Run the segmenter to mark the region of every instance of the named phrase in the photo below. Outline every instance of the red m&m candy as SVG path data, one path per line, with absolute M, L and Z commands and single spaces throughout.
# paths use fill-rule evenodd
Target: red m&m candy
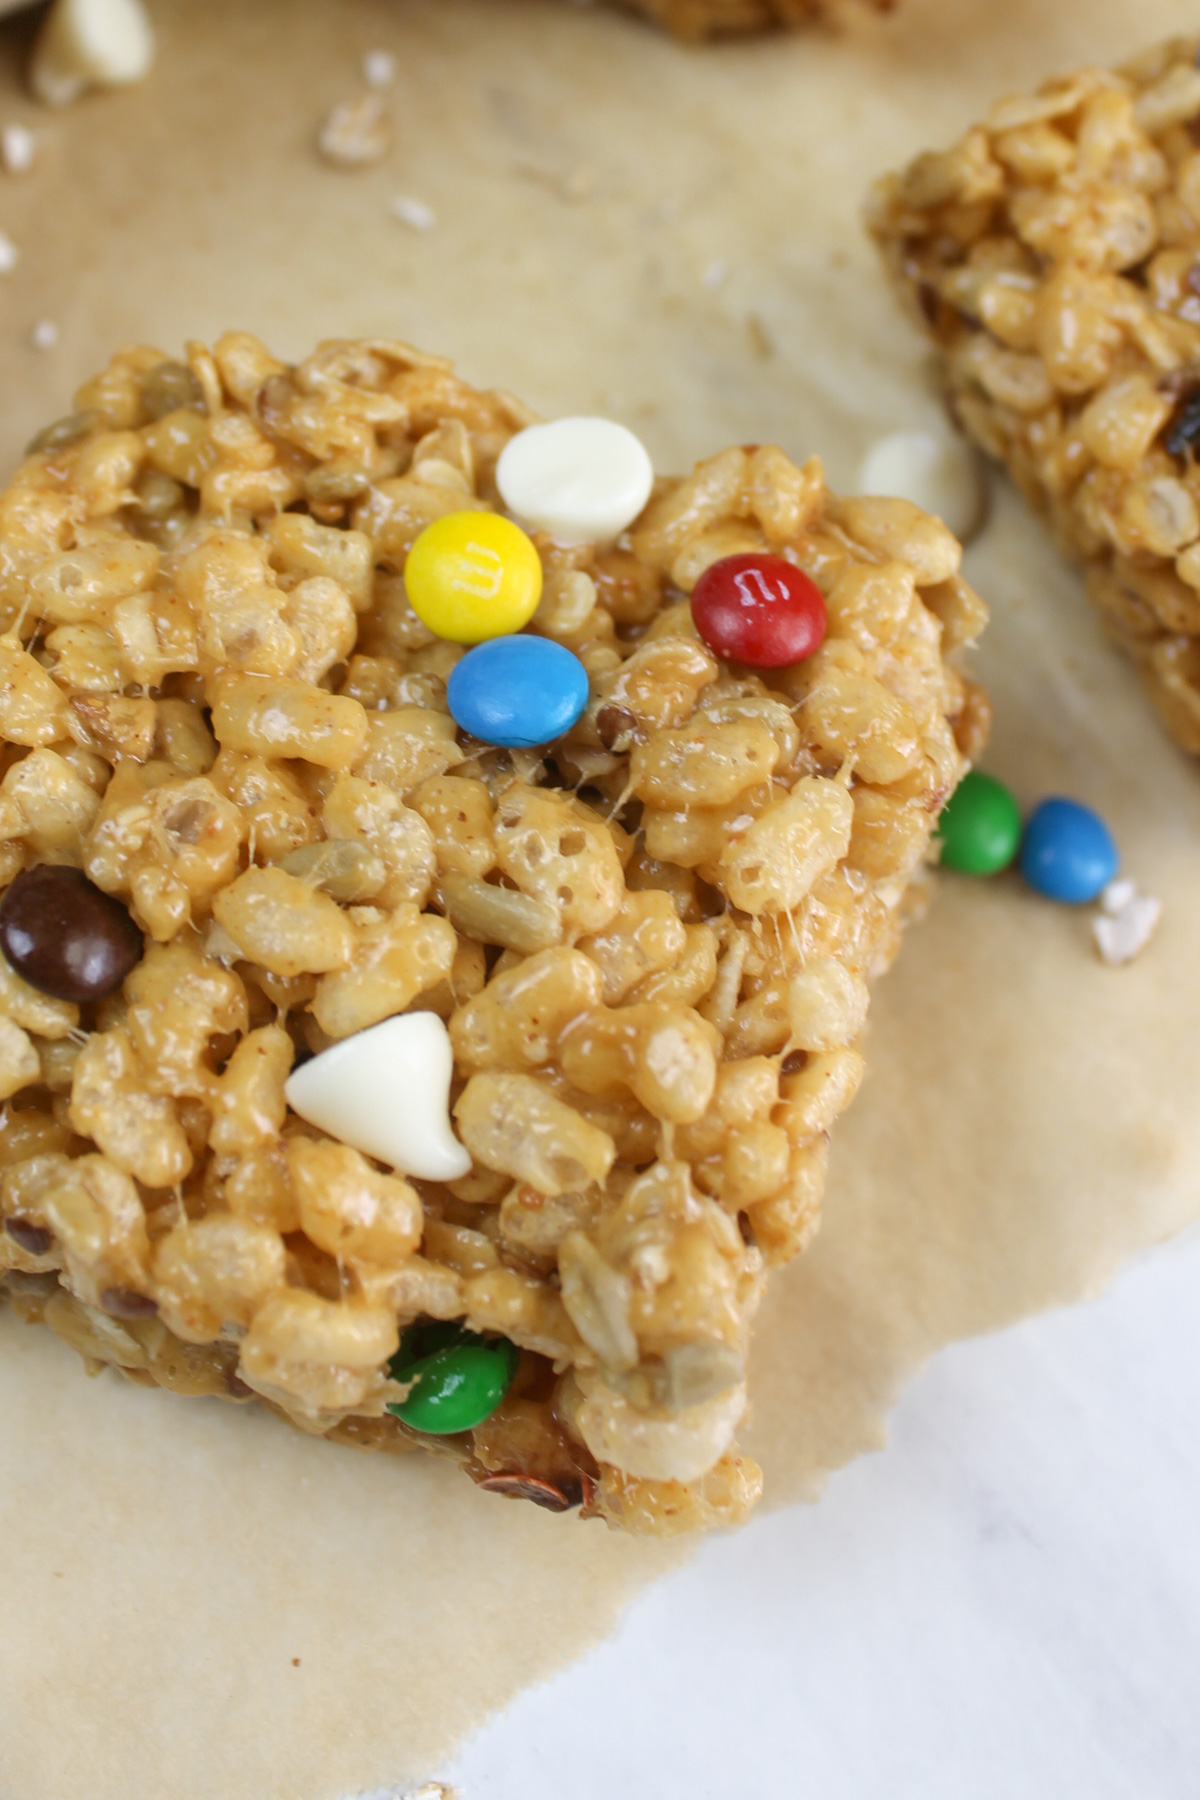
M 721 559 L 707 569 L 696 584 L 691 601 L 692 618 L 702 639 L 716 654 L 726 660 L 760 668 L 782 668 L 812 655 L 820 646 L 826 632 L 826 611 L 821 593 L 809 576 L 784 559 L 770 554 L 746 553 Z

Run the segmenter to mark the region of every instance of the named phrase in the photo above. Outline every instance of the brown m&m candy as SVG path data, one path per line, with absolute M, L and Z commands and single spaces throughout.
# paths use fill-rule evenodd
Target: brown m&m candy
M 33 987 L 58 999 L 77 1003 L 98 1000 L 115 991 L 143 956 L 143 936 L 123 905 L 91 882 L 80 870 L 69 866 L 42 865 L 17 874 L 0 902 L 0 948 L 12 968 Z

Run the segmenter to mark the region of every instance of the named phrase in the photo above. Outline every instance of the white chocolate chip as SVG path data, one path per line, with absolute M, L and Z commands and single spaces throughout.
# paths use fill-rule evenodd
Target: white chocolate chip
M 645 448 L 633 433 L 615 422 L 601 418 L 571 417 L 522 430 L 506 444 L 496 467 L 496 481 L 506 506 L 524 525 L 549 532 L 562 544 L 609 543 L 637 518 L 647 502 L 653 485 L 653 468 Z
M 16 246 L 6 234 L 0 231 L 0 274 L 10 273 L 16 266 L 19 259 L 19 253 Z
M 703 274 L 703 286 L 713 292 L 723 286 L 728 279 L 730 271 L 728 262 L 723 259 L 717 258 L 708 264 Z
M 448 1031 L 438 1015 L 428 1011 L 398 1015 L 333 1045 L 296 1069 L 285 1084 L 287 1103 L 302 1118 L 345 1143 L 412 1176 L 439 1181 L 459 1179 L 471 1169 L 471 1157 L 454 1135 L 449 1122 L 449 1093 L 454 1061 Z
M 1140 893 L 1131 881 L 1121 879 L 1110 884 L 1100 897 L 1101 913 L 1092 920 L 1093 934 L 1100 954 L 1105 962 L 1117 966 L 1132 962 L 1149 942 L 1160 920 L 1163 905 L 1157 898 Z
M 11 122 L 0 128 L 0 160 L 8 173 L 18 175 L 29 172 L 34 163 L 36 148 L 34 133 L 25 125 L 15 122 Z
M 917 431 L 895 432 L 876 441 L 863 459 L 855 487 L 862 495 L 905 499 L 941 520 L 960 541 L 966 542 L 981 527 L 986 510 L 987 490 L 978 457 L 968 444 L 947 432 Z
M 318 134 L 318 147 L 325 160 L 338 167 L 355 168 L 376 162 L 384 156 L 391 141 L 391 125 L 384 101 L 378 93 L 371 93 L 357 100 L 340 104 L 332 108 Z
M 30 343 L 33 348 L 40 351 L 51 349 L 57 344 L 59 336 L 58 326 L 54 321 L 47 319 L 36 322 L 30 333 Z
M 417 198 L 405 195 L 396 195 L 391 202 L 391 211 L 396 218 L 418 232 L 428 232 L 436 226 L 436 216 L 432 208 Z
M 366 83 L 372 89 L 381 90 L 391 86 L 395 79 L 397 66 L 395 56 L 389 51 L 377 48 L 367 52 L 363 59 L 363 76 Z
M 53 106 L 70 104 L 89 87 L 119 85 L 141 80 L 154 62 L 154 34 L 140 0 L 54 0 L 34 49 L 30 72 L 31 85 L 38 98 Z

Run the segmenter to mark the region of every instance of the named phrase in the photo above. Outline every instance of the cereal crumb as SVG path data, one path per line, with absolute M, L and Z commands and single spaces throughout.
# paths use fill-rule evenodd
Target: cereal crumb
M 746 322 L 748 339 L 753 354 L 761 360 L 769 360 L 774 353 L 774 342 L 761 318 L 755 313 L 749 313 Z
M 1148 944 L 1160 920 L 1163 905 L 1157 898 L 1139 892 L 1132 881 L 1122 879 L 1110 883 L 1100 898 L 1101 913 L 1092 920 L 1092 929 L 1100 955 L 1110 965 L 1119 966 L 1134 960 Z
M 25 174 L 32 168 L 35 157 L 36 143 L 34 133 L 23 124 L 11 122 L 0 128 L 0 161 L 9 174 Z
M 426 1783 L 417 1789 L 395 1787 L 373 1790 L 369 1793 L 359 1793 L 351 1797 L 351 1800 L 458 1800 L 458 1791 L 445 1784 L 435 1781 Z
M 53 320 L 45 319 L 35 323 L 30 334 L 30 342 L 32 347 L 37 350 L 47 350 L 54 347 L 58 343 L 59 333 L 57 324 Z
M 141 0 L 54 0 L 35 44 L 29 72 L 30 83 L 37 98 L 52 106 L 68 106 L 90 87 L 118 86 L 143 79 L 153 63 L 155 48 L 153 28 Z
M 1108 884 L 1100 895 L 1099 904 L 1103 912 L 1109 915 L 1116 915 L 1126 909 L 1137 893 L 1136 884 L 1129 878 L 1117 878 Z
M 384 49 L 376 48 L 367 52 L 363 59 L 363 77 L 369 87 L 376 90 L 381 90 L 391 86 L 395 79 L 397 66 L 396 58 L 391 52 Z
M 719 258 L 711 261 L 704 271 L 703 284 L 706 289 L 714 291 L 720 288 L 727 280 L 730 272 L 728 261 Z
M 417 232 L 428 232 L 436 226 L 436 216 L 432 208 L 422 201 L 412 196 L 398 195 L 391 200 L 391 211 L 396 218 Z
M 291 1660 L 293 1668 L 301 1666 L 301 1657 L 293 1657 Z
M 335 166 L 349 168 L 361 167 L 380 160 L 390 145 L 391 124 L 383 101 L 378 94 L 370 94 L 354 101 L 341 103 L 333 107 L 321 128 L 318 137 L 318 146 L 323 158 Z
M 595 172 L 588 165 L 582 165 L 566 171 L 534 163 L 520 163 L 515 166 L 515 173 L 542 186 L 566 202 L 577 203 L 587 200 L 592 195 L 595 185 Z
M 19 259 L 19 253 L 16 246 L 5 233 L 0 232 L 0 273 L 9 273 L 14 269 Z
M 596 182 L 595 172 L 590 166 L 581 165 L 568 173 L 563 182 L 563 192 L 566 199 L 573 202 L 580 202 L 589 199 L 594 191 Z

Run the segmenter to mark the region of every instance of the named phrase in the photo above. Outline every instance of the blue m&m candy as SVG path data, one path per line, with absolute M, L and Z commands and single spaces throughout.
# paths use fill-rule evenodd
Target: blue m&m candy
M 1117 873 L 1119 862 L 1117 848 L 1107 827 L 1097 814 L 1069 798 L 1053 797 L 1040 802 L 1027 822 L 1020 857 L 1021 872 L 1032 887 L 1051 899 L 1070 904 L 1084 904 L 1095 900 Z
M 487 744 L 511 748 L 530 748 L 556 740 L 574 725 L 586 705 L 589 692 L 587 672 L 578 658 L 564 647 L 546 638 L 521 634 L 492 639 L 471 649 L 455 666 L 448 681 L 447 696 L 451 714 L 459 726 Z

